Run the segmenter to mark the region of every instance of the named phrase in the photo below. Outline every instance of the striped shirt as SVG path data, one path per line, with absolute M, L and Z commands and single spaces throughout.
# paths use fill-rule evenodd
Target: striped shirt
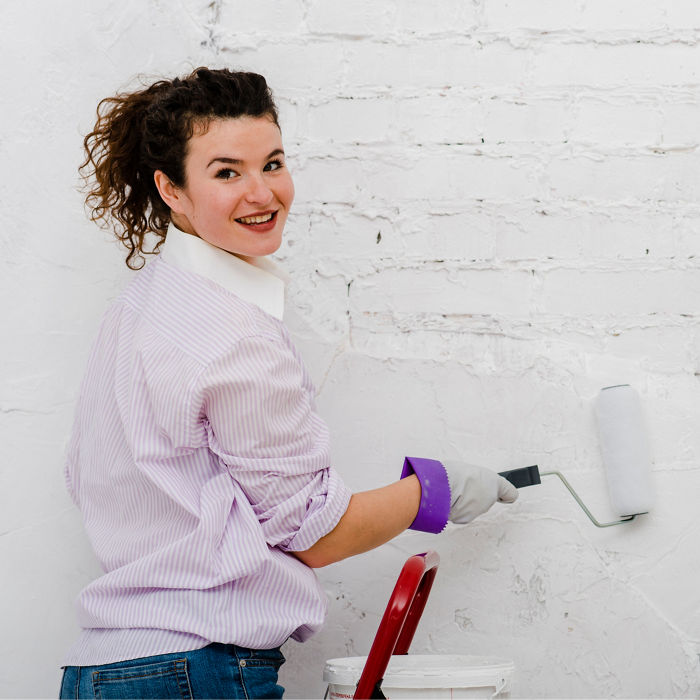
M 105 314 L 90 356 L 78 399 L 65 470 L 68 491 L 82 512 L 86 531 L 105 573 L 81 591 L 76 606 L 82 633 L 63 662 L 67 665 L 91 665 L 203 647 L 213 641 L 255 648 L 275 648 L 290 637 L 303 642 L 322 625 L 327 602 L 313 571 L 288 552 L 306 550 L 336 526 L 349 504 L 350 493 L 330 464 L 328 429 L 314 409 L 314 387 L 282 321 L 283 281 L 261 266 L 251 264 L 171 226 L 160 255 L 138 273 Z

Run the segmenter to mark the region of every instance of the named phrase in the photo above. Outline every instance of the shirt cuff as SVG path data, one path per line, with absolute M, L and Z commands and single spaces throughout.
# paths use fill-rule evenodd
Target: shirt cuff
M 326 468 L 326 492 L 315 496 L 311 500 L 307 510 L 307 514 L 293 538 L 279 548 L 285 551 L 304 551 L 310 548 L 320 539 L 334 529 L 347 510 L 352 493 L 344 483 L 334 468 Z
M 402 479 L 415 473 L 421 485 L 421 497 L 419 509 L 415 519 L 409 527 L 411 529 L 438 534 L 443 531 L 448 521 L 451 501 L 451 493 L 447 473 L 442 463 L 436 460 L 422 458 L 406 457 L 400 479 Z

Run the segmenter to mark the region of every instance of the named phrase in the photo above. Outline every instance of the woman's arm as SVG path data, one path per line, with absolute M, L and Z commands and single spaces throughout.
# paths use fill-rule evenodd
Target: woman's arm
M 349 557 L 372 549 L 390 540 L 408 528 L 414 520 L 418 511 L 421 497 L 421 486 L 415 474 L 381 488 L 358 493 L 352 495 L 348 508 L 334 529 L 315 543 L 312 547 L 304 551 L 290 552 L 308 566 L 314 568 L 322 567 Z

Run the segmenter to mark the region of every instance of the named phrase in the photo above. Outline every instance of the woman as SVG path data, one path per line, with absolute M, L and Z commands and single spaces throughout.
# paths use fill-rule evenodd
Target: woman
M 330 464 L 328 430 L 315 412 L 313 385 L 282 321 L 283 284 L 264 257 L 277 251 L 295 191 L 286 165 L 277 112 L 265 79 L 257 74 L 200 68 L 184 79 L 162 80 L 143 90 L 102 100 L 95 129 L 85 138 L 87 158 L 83 168 L 91 188 L 88 198 L 94 220 L 109 224 L 128 249 L 127 264 L 132 268 L 146 250 L 146 237 L 155 236 L 158 256 L 140 271 L 105 314 L 83 379 L 66 466 L 66 481 L 105 574 L 82 590 L 77 605 L 82 634 L 67 656 L 60 697 L 282 697 L 276 673 L 283 660 L 279 647 L 290 637 L 302 642 L 322 625 L 326 601 L 312 569 L 379 546 L 409 527 L 439 533 L 447 521 L 466 523 L 498 501 L 513 502 L 518 492 L 495 472 L 462 464 L 407 458 L 401 480 L 383 488 L 352 495 Z

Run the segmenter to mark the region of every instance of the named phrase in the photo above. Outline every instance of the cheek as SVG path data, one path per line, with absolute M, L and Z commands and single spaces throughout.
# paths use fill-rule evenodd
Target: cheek
M 227 212 L 231 207 L 232 196 L 233 192 L 224 188 L 202 188 L 197 193 L 194 202 L 194 207 L 197 213 L 200 218 L 207 218 L 219 215 L 223 212 Z
M 285 180 L 278 196 L 280 200 L 284 202 L 288 209 L 292 202 L 294 198 L 295 192 L 293 181 L 291 175 L 289 175 Z

